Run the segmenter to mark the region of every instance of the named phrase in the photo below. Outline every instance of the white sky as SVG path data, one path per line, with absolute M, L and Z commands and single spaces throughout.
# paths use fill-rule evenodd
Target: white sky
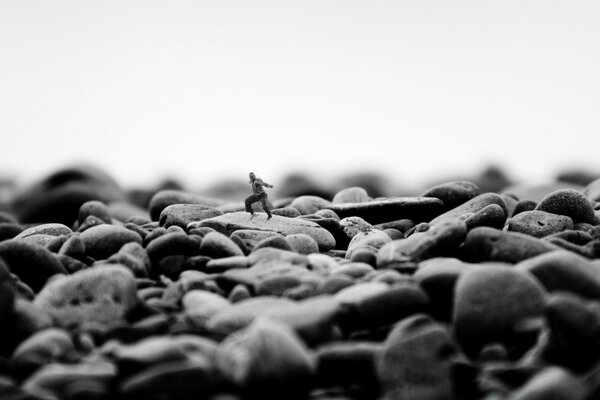
M 452 173 L 474 171 L 489 162 L 498 162 L 517 178 L 541 179 L 571 164 L 600 172 L 600 1 L 373 0 L 171 1 L 146 0 L 58 1 L 1 0 L 0 5 L 0 131 L 2 147 L 0 171 L 28 180 L 68 162 L 82 160 L 97 163 L 124 184 L 151 183 L 170 173 L 189 183 L 211 182 L 228 175 L 245 179 L 249 170 L 272 182 L 293 168 L 332 174 L 361 169 L 387 171 L 393 179 L 411 182 Z

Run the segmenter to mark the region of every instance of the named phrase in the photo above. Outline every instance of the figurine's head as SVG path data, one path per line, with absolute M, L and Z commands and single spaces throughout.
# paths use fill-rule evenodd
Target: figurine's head
M 250 172 L 249 175 L 250 180 L 253 181 L 256 179 L 256 174 L 255 176 L 254 172 Z

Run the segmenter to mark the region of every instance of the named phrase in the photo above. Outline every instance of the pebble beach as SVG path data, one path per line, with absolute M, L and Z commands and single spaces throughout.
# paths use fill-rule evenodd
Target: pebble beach
M 483 179 L 442 181 L 412 196 L 381 195 L 366 183 L 320 193 L 300 187 L 284 196 L 269 195 L 273 216 L 270 220 L 257 202 L 253 219 L 244 208 L 243 196 L 237 200 L 176 188 L 155 189 L 133 197 L 101 169 L 75 166 L 55 171 L 9 196 L 0 212 L 0 400 L 106 400 L 110 399 L 177 400 L 295 399 L 300 400 L 592 400 L 600 398 L 600 178 L 577 184 L 558 182 L 536 185 L 497 184 Z

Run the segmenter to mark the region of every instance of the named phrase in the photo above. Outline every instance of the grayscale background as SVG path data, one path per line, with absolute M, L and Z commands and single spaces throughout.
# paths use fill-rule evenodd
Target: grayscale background
M 171 176 L 194 188 L 230 179 L 244 180 L 251 169 L 268 182 L 276 183 L 293 171 L 303 171 L 321 180 L 356 172 L 372 172 L 389 177 L 395 184 L 407 187 L 447 177 L 472 175 L 494 164 L 516 181 L 542 181 L 570 168 L 600 173 L 600 1 L 373 0 L 243 1 L 229 0 L 161 1 L 157 0 L 51 1 L 0 1 L 0 132 L 2 139 L 1 176 L 23 182 L 34 180 L 57 168 L 79 161 L 99 165 L 124 186 L 148 185 Z

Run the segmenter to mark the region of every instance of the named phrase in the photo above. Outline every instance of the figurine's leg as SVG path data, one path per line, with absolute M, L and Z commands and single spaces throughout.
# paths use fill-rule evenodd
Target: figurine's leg
M 256 195 L 252 194 L 254 195 L 252 195 L 245 199 L 245 208 L 246 212 L 248 212 L 252 215 L 254 215 L 254 212 L 252 208 L 252 204 L 258 200 Z
M 268 200 L 266 195 L 261 198 L 261 202 L 263 209 L 267 214 L 267 220 L 272 218 L 272 215 L 268 204 Z

